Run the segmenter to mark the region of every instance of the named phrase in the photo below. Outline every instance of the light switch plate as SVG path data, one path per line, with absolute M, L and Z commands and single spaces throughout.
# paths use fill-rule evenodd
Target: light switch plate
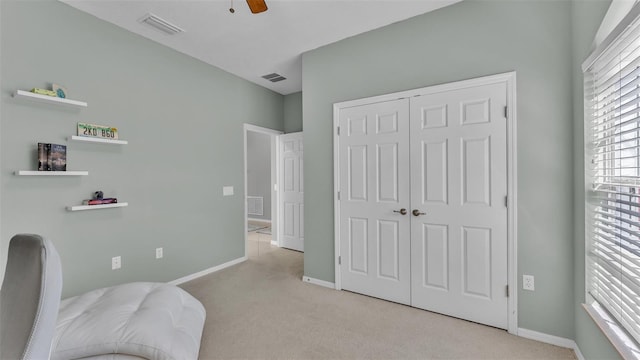
M 229 196 L 234 195 L 234 187 L 232 186 L 224 186 L 223 189 L 223 196 Z

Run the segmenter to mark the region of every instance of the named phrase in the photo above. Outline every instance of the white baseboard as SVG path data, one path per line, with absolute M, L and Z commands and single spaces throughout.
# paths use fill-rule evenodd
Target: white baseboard
M 321 280 L 313 278 L 307 276 L 303 276 L 302 280 L 309 283 L 320 286 L 326 287 L 328 288 L 335 289 L 335 283 Z
M 272 240 L 271 243 L 272 246 L 277 246 L 278 248 L 278 242 L 276 240 Z
M 248 218 L 248 221 L 252 221 L 266 223 L 271 224 L 272 222 L 272 220 L 270 219 L 266 219 L 252 218 Z
M 221 270 L 234 265 L 238 264 L 247 260 L 249 258 L 246 256 L 240 258 L 232 260 L 228 262 L 212 267 L 196 273 L 188 275 L 172 281 L 167 283 L 173 285 L 178 285 L 195 279 Z
M 521 337 L 542 342 L 562 347 L 568 348 L 574 350 L 578 360 L 583 360 L 585 359 L 575 341 L 570 339 L 560 337 L 531 330 L 522 328 L 518 328 L 518 332 L 517 335 Z
M 586 360 L 582 353 L 581 352 L 576 342 L 574 349 L 573 347 L 573 349 L 575 353 L 578 360 Z

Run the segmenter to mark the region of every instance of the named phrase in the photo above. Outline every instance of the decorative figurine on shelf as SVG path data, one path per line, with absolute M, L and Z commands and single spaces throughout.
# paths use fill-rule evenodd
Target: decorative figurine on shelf
M 52 91 L 54 91 L 57 97 L 62 98 L 66 98 L 67 94 L 67 90 L 63 87 L 59 85 L 54 83 L 53 85 L 52 83 Z
M 103 191 L 96 191 L 94 194 L 94 199 L 101 200 L 103 199 L 104 195 L 103 196 Z

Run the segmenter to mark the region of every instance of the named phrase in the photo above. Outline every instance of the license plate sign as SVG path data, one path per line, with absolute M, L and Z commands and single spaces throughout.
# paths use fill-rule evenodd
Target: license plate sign
M 82 123 L 78 123 L 77 128 L 77 134 L 80 136 L 94 137 L 99 138 L 110 139 L 114 140 L 118 139 L 118 132 L 117 128 L 107 126 L 91 124 Z

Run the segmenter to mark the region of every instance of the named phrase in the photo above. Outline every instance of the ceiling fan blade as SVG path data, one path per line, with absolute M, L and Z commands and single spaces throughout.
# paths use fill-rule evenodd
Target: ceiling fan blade
M 268 9 L 265 0 L 247 0 L 247 3 L 252 13 L 256 14 L 259 13 L 266 11 Z

